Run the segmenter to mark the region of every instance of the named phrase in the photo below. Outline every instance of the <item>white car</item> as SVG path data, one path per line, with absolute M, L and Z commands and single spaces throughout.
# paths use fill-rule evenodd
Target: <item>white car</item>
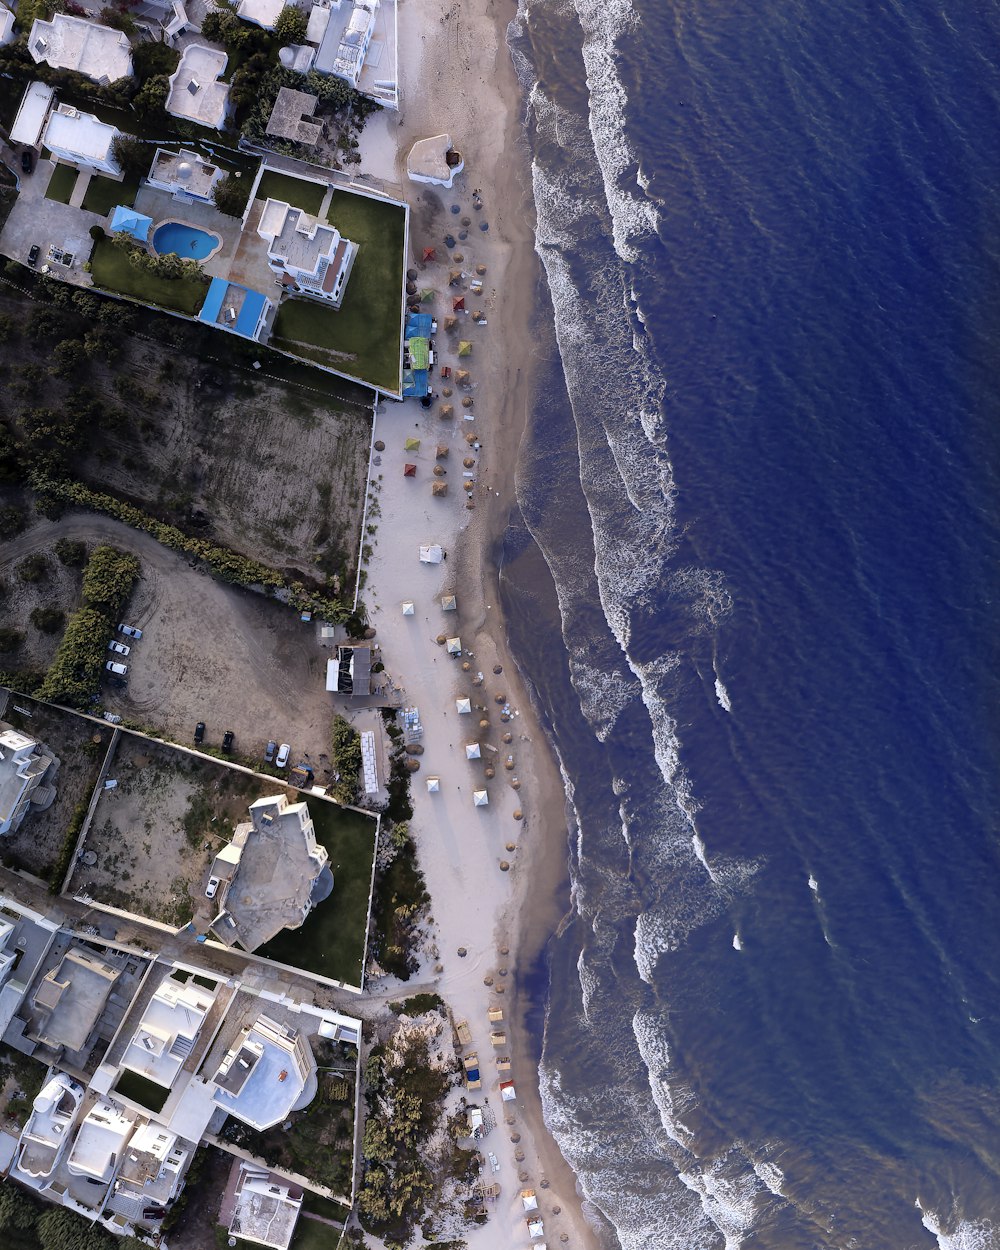
M 495 1173 L 499 1172 L 500 1166 L 498 1159 L 495 1153 L 489 1151 L 488 1157 L 492 1170 Z
M 290 754 L 290 744 L 286 743 L 282 743 L 279 748 L 275 761 L 275 765 L 279 768 L 283 768 L 287 766 Z
M 119 676 L 123 676 L 127 675 L 128 669 L 126 665 L 112 661 L 107 661 L 105 667 L 107 671 Z
M 142 638 L 142 629 L 125 624 L 119 624 L 118 627 L 119 632 L 133 639 L 138 640 Z
M 212 876 L 209 881 L 205 891 L 205 895 L 208 900 L 214 898 L 221 880 L 217 876 Z
M 108 645 L 108 649 L 120 655 L 127 656 L 130 654 L 130 647 L 115 640 L 111 640 Z

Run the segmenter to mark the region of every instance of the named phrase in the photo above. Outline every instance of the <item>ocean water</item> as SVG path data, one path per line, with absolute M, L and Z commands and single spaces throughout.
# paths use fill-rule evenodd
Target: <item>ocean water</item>
M 518 504 L 503 546 L 503 596 L 513 644 L 547 721 L 570 795 L 571 917 L 550 946 L 540 997 L 545 1115 L 578 1175 L 607 1246 L 672 1250 L 901 1250 L 1000 1247 L 1000 667 L 997 662 L 1000 531 L 1000 11 L 998 0 L 726 0 L 522 0 L 508 37 L 524 90 L 543 280 L 538 323 L 542 376 L 520 462 Z

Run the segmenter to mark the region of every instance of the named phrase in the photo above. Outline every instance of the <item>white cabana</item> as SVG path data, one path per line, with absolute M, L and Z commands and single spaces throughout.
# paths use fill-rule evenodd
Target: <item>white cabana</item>
M 413 601 L 404 601 L 402 604 L 402 615 L 407 616 L 413 616 L 415 613 L 415 607 Z
M 520 1195 L 524 1211 L 533 1211 L 538 1209 L 538 1203 L 535 1191 L 530 1189 L 522 1189 Z
M 443 611 L 457 611 L 457 598 L 453 595 L 444 595 L 440 601 L 440 605 Z
M 481 759 L 481 750 L 479 742 L 466 743 L 466 758 L 469 760 Z
M 484 790 L 478 790 L 473 792 L 474 806 L 479 807 L 484 807 L 489 805 L 488 793 Z
M 431 564 L 437 564 L 441 563 L 444 556 L 443 548 L 437 544 L 431 545 L 421 545 L 419 551 L 420 562 Z
M 543 1222 L 540 1217 L 534 1216 L 527 1219 L 526 1222 L 529 1235 L 532 1239 L 542 1236 L 544 1231 L 543 1226 Z
M 456 636 L 447 639 L 446 646 L 447 653 L 451 655 L 460 655 L 462 650 L 461 638 Z
M 468 698 L 460 698 L 455 700 L 456 710 L 459 714 L 471 714 L 471 700 Z
M 426 787 L 428 793 L 436 793 L 440 792 L 440 778 L 436 776 L 431 776 L 426 779 Z

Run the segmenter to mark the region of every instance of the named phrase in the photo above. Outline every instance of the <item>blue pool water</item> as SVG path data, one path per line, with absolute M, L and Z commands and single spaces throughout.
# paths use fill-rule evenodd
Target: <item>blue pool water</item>
M 152 239 L 153 247 L 157 254 L 177 253 L 181 258 L 200 260 L 207 258 L 222 242 L 218 235 L 176 222 L 166 222 L 155 229 Z

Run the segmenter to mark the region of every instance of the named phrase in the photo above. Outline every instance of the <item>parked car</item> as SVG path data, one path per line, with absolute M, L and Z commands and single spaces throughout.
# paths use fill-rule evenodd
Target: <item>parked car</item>
M 107 661 L 104 668 L 109 672 L 121 676 L 127 675 L 128 669 L 126 665 L 113 661 Z
M 194 741 L 195 745 L 201 745 L 204 740 L 206 730 L 206 726 L 204 722 L 197 722 L 194 734 Z
M 221 880 L 215 876 L 211 876 L 205 891 L 205 895 L 208 900 L 214 898 Z
M 222 743 L 222 750 L 227 753 L 231 751 L 234 743 L 234 731 L 230 730 L 225 732 Z
M 119 624 L 118 629 L 120 633 L 139 641 L 142 637 L 142 630 L 133 626 L 125 624 Z
M 130 647 L 115 640 L 111 640 L 108 645 L 108 648 L 117 654 L 128 656 L 130 653 Z
M 291 747 L 289 743 L 282 743 L 279 748 L 275 762 L 276 766 L 280 768 L 286 767 L 289 759 Z
M 274 761 L 277 745 L 274 741 L 268 741 L 264 754 L 264 762 L 270 764 Z
M 40 254 L 40 248 L 38 244 L 33 244 L 28 251 L 27 259 L 30 266 L 35 266 Z
M 33 167 L 33 154 L 30 148 L 25 148 L 21 154 L 21 167 L 23 172 L 27 174 L 31 174 Z

